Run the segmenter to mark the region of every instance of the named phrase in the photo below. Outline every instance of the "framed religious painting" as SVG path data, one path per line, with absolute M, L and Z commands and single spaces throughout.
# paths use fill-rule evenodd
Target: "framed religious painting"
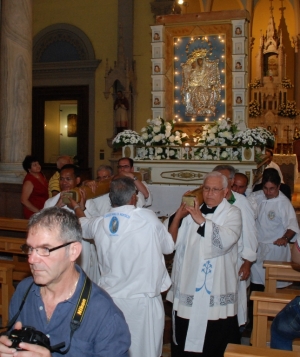
M 189 25 L 181 27 L 166 27 L 165 34 L 166 44 L 165 68 L 166 78 L 166 93 L 165 97 L 166 111 L 167 118 L 172 118 L 179 124 L 187 124 L 204 123 L 232 116 L 232 110 L 231 106 L 232 96 L 232 75 L 231 71 L 232 55 L 232 28 L 231 24 L 223 24 L 205 25 L 197 26 L 193 25 Z

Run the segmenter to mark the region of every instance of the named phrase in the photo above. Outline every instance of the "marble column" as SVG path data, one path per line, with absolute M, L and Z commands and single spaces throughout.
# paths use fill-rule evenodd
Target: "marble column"
M 32 4 L 33 0 L 1 0 L 1 77 L 0 104 L 1 108 L 0 127 L 0 138 L 1 142 L 0 159 L 0 182 L 21 182 L 23 171 L 21 163 L 26 155 L 31 153 L 31 140 L 32 74 Z

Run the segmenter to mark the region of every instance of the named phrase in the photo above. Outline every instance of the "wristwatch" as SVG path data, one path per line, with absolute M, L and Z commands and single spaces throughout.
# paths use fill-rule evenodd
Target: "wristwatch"
M 136 181 L 138 179 L 135 175 L 133 178 L 133 181 Z

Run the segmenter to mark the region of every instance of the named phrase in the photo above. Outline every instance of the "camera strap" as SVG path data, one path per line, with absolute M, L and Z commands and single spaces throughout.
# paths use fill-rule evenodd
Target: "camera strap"
M 60 349 L 66 345 L 61 343 L 59 344 L 51 347 L 51 352 L 56 352 L 64 355 L 68 352 L 71 346 L 71 341 L 74 333 L 80 326 L 85 314 L 86 308 L 87 308 L 90 297 L 92 285 L 90 280 L 86 275 L 85 279 L 81 292 L 70 323 L 70 340 L 69 345 L 66 350 L 62 351 Z
M 8 330 L 3 333 L 1 333 L 1 335 L 5 334 L 7 332 L 12 328 L 16 321 L 22 310 L 27 297 L 29 292 L 32 287 L 34 283 L 35 282 L 32 282 L 24 295 L 24 296 L 21 303 L 18 311 L 9 322 L 7 326 L 3 327 L 0 327 L 0 329 L 2 329 L 6 328 Z

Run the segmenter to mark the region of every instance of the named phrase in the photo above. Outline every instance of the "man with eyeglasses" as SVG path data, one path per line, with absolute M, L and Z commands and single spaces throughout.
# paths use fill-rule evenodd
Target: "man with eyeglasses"
M 110 178 L 113 176 L 113 170 L 111 166 L 107 165 L 102 165 L 97 168 L 97 174 L 96 181 L 100 182 Z
M 44 208 L 52 207 L 54 206 L 66 209 L 73 213 L 75 212 L 69 206 L 63 202 L 64 193 L 77 187 L 80 183 L 80 169 L 75 165 L 71 164 L 67 164 L 61 168 L 60 175 L 60 193 L 53 197 L 48 199 L 45 203 Z M 96 250 L 93 241 L 89 239 L 91 237 L 84 237 L 87 238 L 82 241 L 83 247 L 82 253 L 79 258 L 78 263 L 83 269 L 92 281 L 97 283 L 100 277 L 100 274 L 98 266 Z M 77 204 L 85 211 L 87 217 L 93 217 L 98 216 L 98 212 L 95 203 L 93 199 L 89 199 L 83 207 L 82 203 Z
M 51 207 L 33 215 L 29 221 L 26 244 L 21 247 L 24 253 L 28 254 L 28 261 L 31 269 L 32 277 L 27 278 L 20 282 L 10 302 L 10 318 L 17 314 L 26 293 L 28 293 L 14 328 L 20 329 L 24 326 L 31 326 L 49 337 L 51 346 L 64 342 L 66 346 L 61 348 L 64 352 L 69 346 L 69 350 L 64 356 L 69 357 L 118 356 L 127 357 L 130 344 L 130 336 L 127 324 L 122 313 L 113 302 L 109 295 L 92 282 L 86 310 L 82 314 L 83 318 L 77 330 L 71 335 L 71 322 L 74 317 L 74 311 L 78 311 L 76 305 L 81 301 L 80 296 L 84 295 L 83 286 L 89 284 L 82 269 L 75 263 L 81 252 L 81 247 L 82 234 L 80 225 L 75 215 L 63 209 L 56 207 Z M 9 356 L 24 355 L 34 357 L 54 357 L 63 356 L 58 351 L 51 352 L 45 347 L 35 344 L 21 342 L 19 347 L 28 352 L 17 352 L 15 348 L 10 348 L 12 342 L 5 336 L 0 336 L 0 356 Z
M 109 194 L 112 206 L 111 210 L 101 217 L 86 219 L 83 211 L 79 207 L 75 212 L 80 221 L 84 234 L 94 238 L 97 249 L 98 258 L 101 274 L 99 285 L 107 291 L 124 314 L 130 330 L 132 342 L 129 352 L 131 357 L 160 357 L 162 352 L 163 333 L 165 316 L 161 293 L 169 288 L 171 282 L 165 264 L 163 254 L 171 254 L 174 249 L 174 243 L 166 228 L 151 210 L 136 207 L 136 186 L 130 177 L 120 177 L 112 180 Z M 72 201 L 72 205 L 76 205 L 76 201 Z
M 172 272 L 172 286 L 166 298 L 173 303 L 173 332 L 172 357 L 197 356 L 207 356 L 222 357 L 228 343 L 240 343 L 239 329 L 237 317 L 238 271 L 237 267 L 238 247 L 237 243 L 241 233 L 242 223 L 240 210 L 236 207 L 227 202 L 228 184 L 227 178 L 219 172 L 211 172 L 204 177 L 203 190 L 203 197 L 204 203 L 199 207 L 199 203 L 196 199 L 193 208 L 183 203 L 169 221 L 169 231 L 174 238 L 176 252 Z
M 228 179 L 228 191 L 226 197 L 229 203 L 239 208 L 242 216 L 242 232 L 238 244 L 238 274 L 239 278 L 238 285 L 238 321 L 240 326 L 245 325 L 248 317 L 247 310 L 247 289 L 250 284 L 251 267 L 257 256 L 256 254 L 258 245 L 257 238 L 257 233 L 255 224 L 254 213 L 246 197 L 236 192 L 231 189 L 234 182 L 235 173 L 236 171 L 232 165 L 218 165 L 213 170 L 221 173 Z

